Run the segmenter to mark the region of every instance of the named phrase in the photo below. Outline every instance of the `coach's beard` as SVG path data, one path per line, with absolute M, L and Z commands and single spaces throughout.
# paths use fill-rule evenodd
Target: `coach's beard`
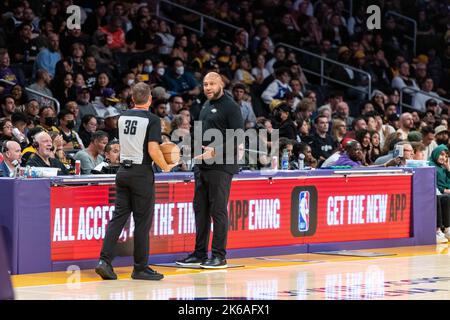
M 223 91 L 221 90 L 218 91 L 213 93 L 213 95 L 210 100 L 217 100 L 223 93 Z

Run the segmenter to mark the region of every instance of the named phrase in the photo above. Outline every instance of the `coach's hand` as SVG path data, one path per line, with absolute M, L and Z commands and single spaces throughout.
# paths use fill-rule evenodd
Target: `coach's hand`
M 202 146 L 203 150 L 204 150 L 203 154 L 199 155 L 195 157 L 194 156 L 194 160 L 201 160 L 201 159 L 205 160 L 210 159 L 215 157 L 215 152 L 214 148 L 205 146 Z

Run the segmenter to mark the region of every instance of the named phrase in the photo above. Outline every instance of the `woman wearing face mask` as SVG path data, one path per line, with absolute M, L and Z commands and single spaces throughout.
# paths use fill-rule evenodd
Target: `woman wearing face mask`
M 77 132 L 74 131 L 75 125 L 75 115 L 66 109 L 63 109 L 58 115 L 59 125 L 58 129 L 59 129 L 62 136 L 64 142 L 63 147 L 64 151 L 75 150 L 79 150 L 84 148 L 83 143 Z

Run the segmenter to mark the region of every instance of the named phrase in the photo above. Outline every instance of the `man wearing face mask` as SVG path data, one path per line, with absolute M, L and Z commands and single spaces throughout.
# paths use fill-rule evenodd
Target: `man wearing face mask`
M 164 76 L 166 72 L 165 66 L 163 62 L 161 61 L 153 61 L 153 69 L 149 77 L 149 83 L 154 87 L 162 86 L 165 87 L 165 81 Z
M 57 123 L 57 119 L 55 116 L 55 112 L 53 108 L 49 106 L 45 106 L 40 109 L 39 114 L 39 125 L 37 125 L 37 127 L 41 127 L 46 132 L 55 132 L 59 133 L 59 129 L 56 127 Z
M 58 175 L 68 175 L 69 173 L 67 169 L 62 162 L 55 158 L 52 158 L 53 152 L 53 142 L 51 136 L 46 132 L 42 131 L 35 135 L 33 146 L 37 149 L 35 154 L 31 156 L 25 165 L 32 167 L 45 167 L 58 168 Z
M 184 61 L 179 58 L 174 58 L 172 62 L 172 67 L 163 77 L 167 84 L 167 88 L 173 94 L 179 94 L 181 95 L 186 93 L 192 96 L 196 96 L 200 94 L 200 89 L 199 85 L 191 73 L 185 72 Z
M 63 147 L 64 151 L 73 150 L 78 150 L 83 149 L 83 144 L 80 137 L 79 137 L 78 133 L 73 130 L 75 127 L 75 116 L 71 112 L 64 108 L 58 115 L 59 125 L 58 129 L 59 129 L 64 141 L 64 145 Z

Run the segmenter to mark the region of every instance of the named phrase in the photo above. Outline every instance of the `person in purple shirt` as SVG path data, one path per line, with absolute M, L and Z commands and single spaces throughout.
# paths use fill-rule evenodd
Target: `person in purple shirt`
M 362 162 L 363 156 L 362 148 L 360 143 L 354 140 L 349 142 L 348 142 L 345 148 L 345 152 L 341 154 L 341 155 L 335 163 L 334 166 L 346 166 L 357 167 L 362 166 Z
M 343 152 L 333 166 L 344 166 L 359 167 L 363 166 L 362 161 L 364 157 L 361 144 L 357 140 L 352 140 L 346 143 L 345 152 Z M 401 165 L 401 158 L 397 157 L 383 164 L 379 165 L 373 165 L 368 167 L 388 167 Z
M 25 83 L 23 72 L 19 69 L 10 67 L 10 59 L 8 51 L 4 48 L 0 48 L 0 79 L 6 80 L 15 84 L 19 84 L 23 86 Z M 0 83 L 0 94 L 9 94 L 13 86 L 5 83 Z

